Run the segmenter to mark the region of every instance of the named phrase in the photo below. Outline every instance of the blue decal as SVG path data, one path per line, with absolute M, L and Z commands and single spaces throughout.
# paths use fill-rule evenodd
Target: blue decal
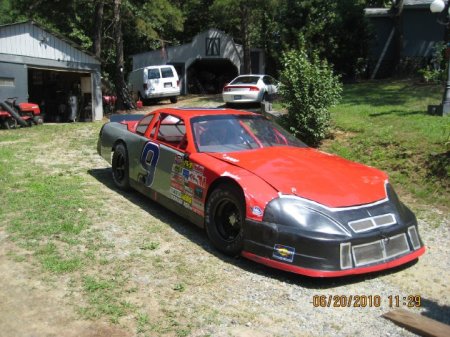
M 154 143 L 148 142 L 144 147 L 141 157 L 141 163 L 144 168 L 147 172 L 147 175 L 145 181 L 145 186 L 150 187 L 153 183 L 155 173 L 156 165 L 158 161 L 160 152 L 159 146 Z
M 184 168 L 183 167 L 182 173 L 183 177 L 187 180 L 188 179 L 190 175 L 190 171 L 188 169 Z
M 279 244 L 275 244 L 273 253 L 273 257 L 280 260 L 287 262 L 293 262 L 294 257 L 295 253 L 295 248 Z

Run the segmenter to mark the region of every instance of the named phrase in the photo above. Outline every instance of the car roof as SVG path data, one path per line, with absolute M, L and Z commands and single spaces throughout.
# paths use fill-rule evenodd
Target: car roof
M 172 114 L 181 115 L 189 119 L 200 116 L 205 116 L 228 115 L 258 115 L 248 111 L 231 109 L 225 108 L 214 108 L 186 107 L 180 107 L 176 108 L 163 108 L 155 110 L 148 114 L 157 113 L 167 113 Z

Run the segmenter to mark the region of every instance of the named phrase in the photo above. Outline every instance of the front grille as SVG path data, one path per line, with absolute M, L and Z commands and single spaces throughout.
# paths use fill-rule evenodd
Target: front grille
M 395 215 L 391 214 L 385 214 L 383 215 L 377 216 L 351 221 L 348 224 L 353 231 L 357 233 L 367 231 L 374 228 L 379 227 L 391 225 L 396 223 Z
M 406 236 L 404 233 L 398 235 L 384 239 L 365 244 L 354 246 L 352 248 L 353 255 L 355 263 L 355 266 L 362 266 L 378 262 L 392 258 L 410 251 Z

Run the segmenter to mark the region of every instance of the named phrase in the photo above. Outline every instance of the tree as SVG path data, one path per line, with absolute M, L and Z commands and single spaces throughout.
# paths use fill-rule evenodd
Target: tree
M 288 50 L 299 48 L 299 35 L 303 36 L 308 47 L 316 50 L 321 58 L 325 58 L 334 65 L 335 70 L 340 73 L 346 78 L 353 78 L 364 69 L 364 61 L 366 57 L 368 48 L 369 32 L 364 14 L 365 0 L 340 0 L 324 2 L 295 0 L 280 0 L 274 10 L 274 14 L 266 17 L 267 46 L 269 62 L 272 61 L 279 70 L 282 53 Z
M 239 40 L 243 47 L 244 73 L 251 73 L 251 42 L 250 35 L 253 25 L 256 24 L 255 19 L 258 15 L 260 11 L 264 9 L 266 5 L 270 1 L 262 0 L 215 0 L 211 7 L 211 10 L 219 27 L 224 29 L 233 35 L 238 36 Z M 234 15 L 227 15 L 233 13 Z
M 102 40 L 103 19 L 104 9 L 104 2 L 101 0 L 102 1 L 98 1 L 95 5 L 95 20 L 96 24 L 94 30 L 93 36 L 94 44 L 94 53 L 97 58 L 101 58 Z
M 116 103 L 116 107 L 119 109 L 127 108 L 128 109 L 135 108 L 135 104 L 132 100 L 128 90 L 125 83 L 124 76 L 124 59 L 123 46 L 122 23 L 121 10 L 122 0 L 114 0 L 114 12 L 113 21 L 115 44 L 115 51 L 116 55 L 115 60 L 115 82 L 117 99 Z

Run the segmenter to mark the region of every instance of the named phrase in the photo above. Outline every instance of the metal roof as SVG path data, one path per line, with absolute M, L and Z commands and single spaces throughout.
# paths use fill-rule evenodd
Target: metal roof
M 39 28 L 54 36 L 68 44 L 74 48 L 94 58 L 98 61 L 100 62 L 102 61 L 91 52 L 87 50 L 86 50 L 82 47 L 62 34 L 54 31 L 32 20 L 24 20 L 26 21 L 15 22 L 17 23 L 6 24 L 0 25 L 0 29 L 7 27 L 17 26 L 19 25 L 30 24 Z

